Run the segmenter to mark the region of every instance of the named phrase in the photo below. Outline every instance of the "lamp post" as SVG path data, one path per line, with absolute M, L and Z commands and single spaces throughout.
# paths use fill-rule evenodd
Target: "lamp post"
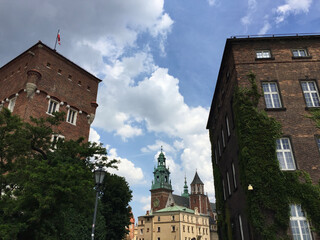
M 96 186 L 96 193 L 95 206 L 93 219 L 92 230 L 91 239 L 94 240 L 94 236 L 95 226 L 97 210 L 98 200 L 100 188 L 99 190 L 100 185 L 103 183 L 103 180 L 106 172 L 105 171 L 100 165 L 98 169 L 95 169 L 94 174 Z

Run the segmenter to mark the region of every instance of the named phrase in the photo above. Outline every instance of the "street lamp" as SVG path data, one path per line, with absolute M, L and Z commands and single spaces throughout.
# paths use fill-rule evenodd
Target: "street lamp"
M 95 169 L 94 173 L 96 188 L 96 195 L 95 206 L 93 219 L 91 239 L 94 240 L 94 236 L 95 226 L 97 210 L 98 200 L 100 190 L 99 188 L 100 186 L 103 182 L 104 177 L 106 172 L 105 171 L 100 165 L 98 169 Z

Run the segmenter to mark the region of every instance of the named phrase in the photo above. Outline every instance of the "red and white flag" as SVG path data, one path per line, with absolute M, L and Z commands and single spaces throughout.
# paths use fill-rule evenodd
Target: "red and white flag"
M 57 38 L 58 44 L 61 45 L 60 38 L 60 31 L 58 31 Z

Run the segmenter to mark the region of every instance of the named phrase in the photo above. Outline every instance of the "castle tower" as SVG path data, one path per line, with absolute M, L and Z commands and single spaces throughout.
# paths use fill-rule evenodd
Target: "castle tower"
M 165 208 L 168 198 L 169 194 L 173 192 L 170 177 L 170 173 L 169 168 L 166 167 L 166 159 L 164 154 L 162 151 L 162 147 L 161 149 L 161 153 L 159 154 L 157 166 L 154 170 L 153 175 L 154 173 L 154 180 L 152 181 L 151 194 L 151 209 L 153 212 L 159 210 L 163 208 Z
M 197 173 L 197 171 L 191 184 L 191 192 L 189 200 L 190 202 L 189 204 L 191 209 L 193 209 L 197 208 L 200 214 L 208 214 L 210 207 L 210 203 L 207 195 L 204 194 L 204 184 L 201 180 Z
M 75 140 L 82 136 L 87 142 L 89 135 L 90 126 L 94 118 L 97 105 L 96 101 L 97 95 L 98 85 L 101 80 L 97 78 L 40 41 L 0 68 L 0 108 L 5 107 L 15 114 L 19 115 L 24 121 L 29 121 L 30 116 L 37 118 L 50 116 L 53 112 L 61 111 L 66 113 L 64 121 L 57 127 L 52 129 L 60 135 L 52 136 Z

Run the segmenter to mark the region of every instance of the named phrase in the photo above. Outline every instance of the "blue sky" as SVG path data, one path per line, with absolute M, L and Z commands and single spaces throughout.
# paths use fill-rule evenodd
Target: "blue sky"
M 150 188 L 157 156 L 162 145 L 166 155 L 175 195 L 183 191 L 184 178 L 185 174 L 189 185 L 192 180 L 196 170 L 205 185 L 205 190 L 214 202 L 214 194 L 210 146 L 208 132 L 205 128 L 226 38 L 236 35 L 296 33 L 320 33 L 320 2 L 313 0 L 282 0 L 266 1 L 250 0 L 246 1 L 216 0 L 100 0 L 90 1 L 80 0 L 76 2 L 68 0 L 30 0 L 26 1 L 10 0 L 0 0 L 0 67 L 4 64 L 40 40 L 49 46 L 54 46 L 57 29 L 61 30 L 61 46 L 56 47 L 58 52 L 103 80 L 99 87 L 98 100 L 99 107 L 91 131 L 91 140 L 102 142 L 108 149 L 109 157 L 120 160 L 119 169 L 116 173 L 126 178 L 133 192 L 133 199 L 131 203 L 135 217 L 142 215 L 150 208 Z

